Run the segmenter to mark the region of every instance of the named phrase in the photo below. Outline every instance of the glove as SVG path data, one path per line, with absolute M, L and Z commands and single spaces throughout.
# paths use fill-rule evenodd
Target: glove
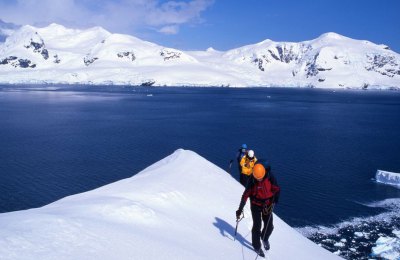
M 242 210 L 238 209 L 236 212 L 236 218 L 239 219 L 240 219 L 241 213 L 242 215 Z

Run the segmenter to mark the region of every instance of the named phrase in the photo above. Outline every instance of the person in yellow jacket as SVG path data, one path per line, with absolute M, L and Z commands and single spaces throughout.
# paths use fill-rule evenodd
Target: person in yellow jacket
M 253 150 L 249 150 L 245 156 L 244 155 L 240 162 L 241 169 L 240 182 L 244 187 L 247 187 L 248 182 L 253 172 L 253 170 L 254 166 L 257 161 L 257 159 L 254 154 L 254 152 Z

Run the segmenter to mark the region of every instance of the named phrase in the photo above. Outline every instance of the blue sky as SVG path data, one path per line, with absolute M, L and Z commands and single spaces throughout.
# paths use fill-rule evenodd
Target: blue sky
M 0 19 L 9 22 L 42 26 L 54 22 L 62 24 L 68 27 L 83 28 L 99 25 L 112 32 L 125 33 L 166 46 L 186 50 L 202 50 L 211 47 L 221 51 L 259 42 L 266 39 L 277 41 L 298 41 L 311 40 L 326 32 L 335 32 L 352 38 L 367 40 L 377 43 L 388 44 L 395 52 L 400 52 L 400 0 L 394 0 L 245 0 L 177 0 L 173 1 L 159 0 L 0 0 Z

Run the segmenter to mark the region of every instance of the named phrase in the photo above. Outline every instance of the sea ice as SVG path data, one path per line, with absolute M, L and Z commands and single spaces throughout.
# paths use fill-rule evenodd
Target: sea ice
M 363 233 L 361 232 L 355 232 L 355 234 L 354 232 L 355 236 L 359 237 L 363 237 Z
M 387 184 L 400 186 L 400 173 L 389 172 L 387 171 L 377 170 L 375 178 L 377 182 Z
M 392 233 L 398 237 L 379 237 L 377 241 L 376 242 L 376 246 L 372 248 L 372 256 L 379 257 L 381 257 L 385 259 L 391 259 L 395 260 L 400 259 L 400 231 L 396 230 Z
M 339 247 L 344 247 L 345 245 L 345 244 L 341 242 L 338 242 L 334 244 L 334 246 Z

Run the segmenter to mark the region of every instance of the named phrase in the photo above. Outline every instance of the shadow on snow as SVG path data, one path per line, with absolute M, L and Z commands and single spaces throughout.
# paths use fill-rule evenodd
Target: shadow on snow
M 225 221 L 217 217 L 215 217 L 216 222 L 212 224 L 215 226 L 219 229 L 221 235 L 230 239 L 230 240 L 234 240 L 235 234 L 234 236 L 235 231 L 235 227 L 234 227 Z M 253 250 L 253 248 L 250 242 L 247 241 L 245 237 L 243 237 L 238 231 L 236 235 L 236 240 L 242 244 L 244 246 L 252 250 Z

